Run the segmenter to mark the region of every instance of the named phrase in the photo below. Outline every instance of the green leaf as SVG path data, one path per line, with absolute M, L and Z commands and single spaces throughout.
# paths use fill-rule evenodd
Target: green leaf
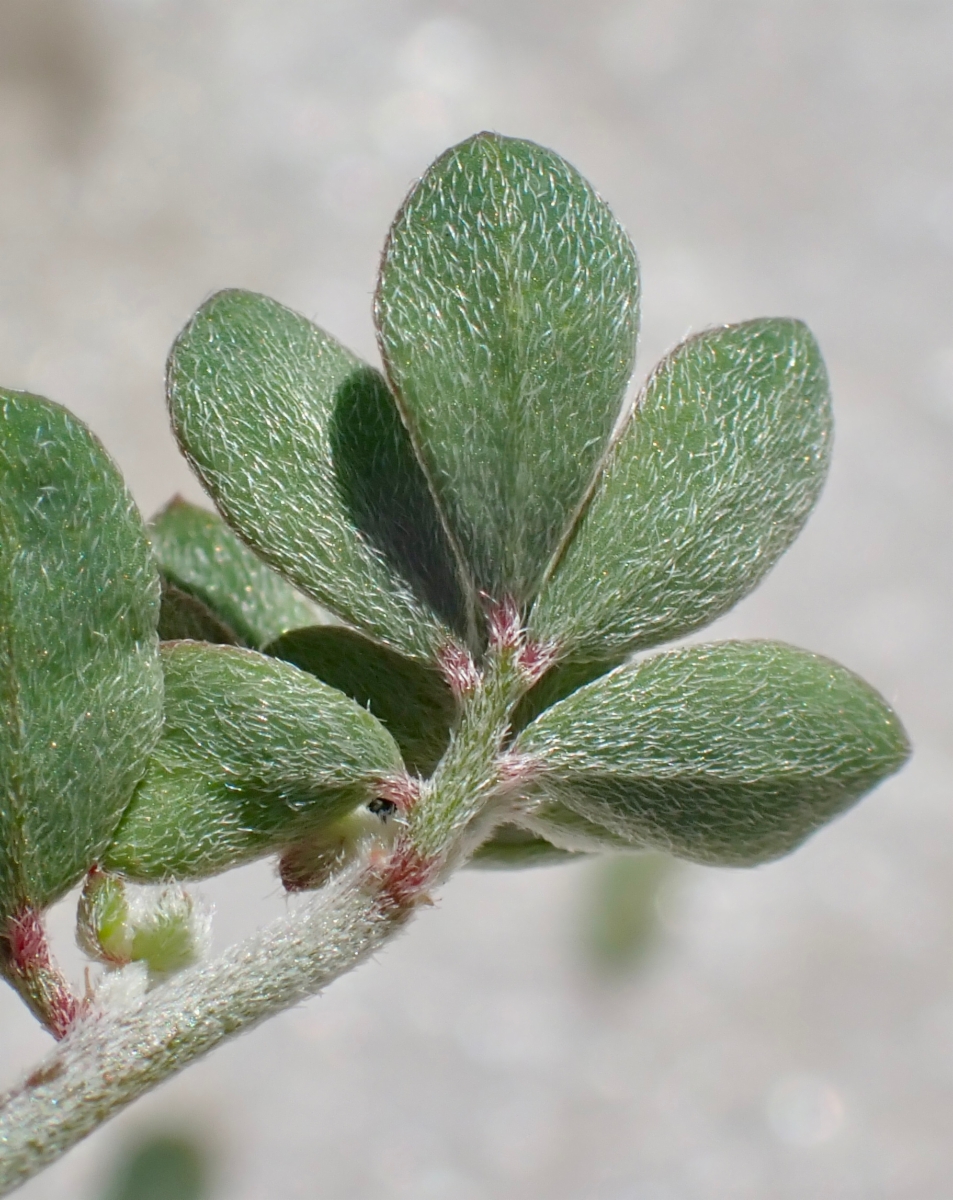
M 178 337 L 169 359 L 168 388 L 173 425 L 183 450 L 230 526 L 270 565 L 332 612 L 384 644 L 419 660 L 430 661 L 451 637 L 447 627 L 467 632 L 466 606 L 456 578 L 453 560 L 425 479 L 384 379 L 306 319 L 264 296 L 228 290 L 210 298 Z
M 154 553 L 164 578 L 178 589 L 196 598 L 243 643 L 257 650 L 289 629 L 315 624 L 325 618 L 321 610 L 243 544 L 219 516 L 176 497 L 153 520 L 149 528 Z M 176 597 L 173 602 L 183 621 L 200 611 L 185 605 Z M 197 634 L 163 634 L 166 639 Z M 219 641 L 223 638 L 209 636 L 203 640 Z
M 409 769 L 421 775 L 431 774 L 448 745 L 451 727 L 457 715 L 456 702 L 441 672 L 434 668 L 404 657 L 367 639 L 357 632 L 338 626 L 318 626 L 290 632 L 266 647 L 266 653 L 292 663 L 341 691 L 368 710 L 387 728 L 398 744 Z
M 555 847 L 545 839 L 515 825 L 504 825 L 497 828 L 491 837 L 477 849 L 467 864 L 471 869 L 514 869 L 556 864 L 572 861 L 583 857 L 583 855 Z
M 158 626 L 159 637 L 164 641 L 185 640 L 196 640 L 229 645 L 240 645 L 241 640 L 235 632 L 221 621 L 215 613 L 196 597 L 180 589 L 162 577 L 161 605 Z
M 827 375 L 817 346 L 806 326 L 792 319 L 764 319 L 707 331 L 679 345 L 655 370 L 557 569 L 544 587 L 529 622 L 532 638 L 555 644 L 562 656 L 617 663 L 634 651 L 683 635 L 725 613 L 761 579 L 800 531 L 822 487 L 829 459 L 832 429 Z
M 590 483 L 607 444 L 633 366 L 638 323 L 639 281 L 636 254 L 625 232 L 585 180 L 557 154 L 531 143 L 484 132 L 451 149 L 433 164 L 408 197 L 393 226 L 382 261 L 375 311 L 386 368 L 450 529 L 463 554 L 476 587 L 498 601 L 510 598 L 522 605 L 531 599 Z
M 162 721 L 162 677 L 155 629 L 159 607 L 159 582 L 141 519 L 113 462 L 83 424 L 60 406 L 28 394 L 0 391 L 0 923 L 25 906 L 43 909 L 75 884 L 103 851 L 143 771 Z
M 516 735 L 541 713 L 585 684 L 608 672 L 614 664 L 610 663 L 593 663 L 585 661 L 566 660 L 557 662 L 545 672 L 531 688 L 520 699 L 514 709 L 510 722 L 511 738 Z
M 200 878 L 264 855 L 332 822 L 376 795 L 381 785 L 405 777 L 399 751 L 392 738 L 374 717 L 338 691 L 293 666 L 248 650 L 192 642 L 166 643 L 161 650 L 166 682 L 165 724 L 148 769 L 102 861 L 103 867 L 139 880 Z
M 520 734 L 513 749 L 539 806 L 529 822 L 535 831 L 570 849 L 655 848 L 701 862 L 745 866 L 784 855 L 903 764 L 910 750 L 898 718 L 872 688 L 843 667 L 805 651 L 769 642 L 726 642 L 685 648 L 654 656 L 587 685 L 546 712 Z

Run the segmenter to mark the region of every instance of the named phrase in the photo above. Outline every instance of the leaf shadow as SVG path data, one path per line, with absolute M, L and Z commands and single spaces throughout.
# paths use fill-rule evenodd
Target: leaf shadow
M 329 441 L 335 484 L 340 498 L 358 530 L 389 564 L 453 631 L 465 639 L 467 634 L 467 602 L 457 575 L 454 556 L 428 484 L 394 400 L 380 372 L 364 366 L 352 372 L 336 391 L 329 429 Z

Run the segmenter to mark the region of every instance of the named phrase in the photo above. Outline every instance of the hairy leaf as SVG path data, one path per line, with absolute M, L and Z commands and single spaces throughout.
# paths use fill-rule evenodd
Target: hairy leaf
M 109 841 L 158 736 L 162 718 L 162 676 L 155 628 L 159 609 L 159 581 L 142 522 L 114 464 L 83 424 L 61 407 L 37 396 L 0 390 L 0 923 L 26 905 L 41 909 L 56 900 L 85 874 Z
M 398 744 L 409 769 L 422 775 L 430 775 L 448 745 L 451 727 L 456 717 L 456 702 L 441 672 L 437 669 L 402 656 L 367 639 L 357 632 L 338 626 L 319 626 L 290 632 L 266 647 L 266 653 L 292 663 L 343 692 L 372 713 L 387 728 Z
M 200 878 L 261 856 L 340 818 L 404 773 L 397 745 L 379 722 L 343 694 L 293 666 L 245 649 L 183 641 L 162 647 L 166 697 L 164 728 L 146 773 L 103 859 L 103 867 L 140 880 Z
M 477 588 L 497 600 L 511 598 L 521 605 L 531 599 L 604 453 L 633 366 L 638 323 L 639 281 L 636 254 L 625 232 L 586 181 L 558 155 L 533 143 L 483 133 L 451 149 L 434 163 L 408 197 L 393 226 L 383 257 L 375 310 L 385 363 L 450 529 L 462 551 Z
M 827 375 L 817 345 L 807 328 L 796 320 L 764 319 L 707 331 L 678 346 L 655 370 L 626 429 L 611 454 L 601 480 L 562 560 L 543 590 L 529 623 L 533 638 L 554 643 L 563 655 L 590 661 L 618 662 L 635 650 L 676 638 L 713 621 L 752 589 L 796 537 L 819 494 L 827 468 L 832 439 Z
M 535 831 L 570 849 L 655 847 L 700 862 L 746 866 L 783 855 L 903 764 L 910 750 L 900 722 L 876 691 L 843 667 L 805 651 L 770 642 L 726 642 L 685 648 L 657 655 L 588 684 L 544 713 L 520 735 L 513 748 L 539 804 L 530 821 Z
M 612 669 L 613 663 L 595 663 L 572 659 L 555 662 L 521 698 L 514 709 L 510 723 L 511 739 L 541 713 L 582 686 Z
M 149 532 L 154 552 L 164 578 L 179 590 L 195 597 L 247 646 L 258 649 L 288 630 L 321 622 L 323 612 L 243 544 L 219 516 L 176 497 L 152 521 Z M 177 603 L 183 619 L 187 619 L 187 606 Z M 167 641 L 178 636 L 197 636 L 163 633 Z M 218 641 L 223 639 L 210 636 L 204 640 Z
M 185 454 L 231 527 L 269 564 L 328 609 L 389 647 L 426 661 L 450 638 L 446 625 L 465 634 L 467 617 L 451 554 L 423 474 L 383 377 L 307 320 L 263 295 L 225 290 L 204 304 L 176 340 L 169 362 L 168 386 L 173 425 Z

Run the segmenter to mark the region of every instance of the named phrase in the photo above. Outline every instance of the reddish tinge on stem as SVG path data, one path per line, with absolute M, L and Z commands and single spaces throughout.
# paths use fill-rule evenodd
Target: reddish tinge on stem
M 499 652 L 508 652 L 514 655 L 516 664 L 529 684 L 536 683 L 555 660 L 554 647 L 527 639 L 519 607 L 510 596 L 500 601 L 485 598 L 491 647 Z
M 28 904 L 9 918 L 0 940 L 0 955 L 3 961 L 4 972 L 51 1034 L 59 1040 L 66 1036 L 82 1012 L 82 1005 L 53 961 L 41 913 Z
M 401 839 L 379 867 L 379 885 L 383 908 L 391 910 L 400 909 L 411 909 L 419 905 L 432 903 L 428 891 L 435 878 L 438 864 L 434 859 L 424 856 L 409 840 Z

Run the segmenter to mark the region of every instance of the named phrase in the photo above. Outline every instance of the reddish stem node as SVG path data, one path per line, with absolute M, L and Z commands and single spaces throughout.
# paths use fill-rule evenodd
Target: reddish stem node
M 498 650 L 517 650 L 522 646 L 524 635 L 519 607 L 511 596 L 499 601 L 487 597 L 485 601 L 489 631 L 490 646 Z
M 381 799 L 392 802 L 401 814 L 409 813 L 418 801 L 420 794 L 420 780 L 410 775 L 405 774 L 384 780 L 378 788 L 378 793 Z
M 459 700 L 471 696 L 480 682 L 480 674 L 470 654 L 456 642 L 443 646 L 437 656 L 442 673 L 455 697 Z
M 519 607 L 510 596 L 499 602 L 488 597 L 483 600 L 486 607 L 491 646 L 499 652 L 508 652 L 513 655 L 516 665 L 530 684 L 535 684 L 554 662 L 556 657 L 555 646 L 528 640 Z
M 539 763 L 537 759 L 527 755 L 510 752 L 502 757 L 499 764 L 499 776 L 501 785 L 505 787 L 519 787 L 530 781 L 539 769 Z
M 543 676 L 553 663 L 556 657 L 555 648 L 551 645 L 528 641 L 519 652 L 518 661 L 521 669 L 530 682 L 534 684 Z
M 57 1040 L 64 1038 L 82 1013 L 83 1007 L 54 963 L 50 951 L 41 913 L 31 906 L 25 906 L 8 919 L 5 931 L 0 939 L 9 977 L 38 1017 Z
M 408 840 L 402 839 L 379 868 L 379 884 L 383 906 L 388 909 L 409 909 L 421 904 L 432 904 L 428 891 L 436 876 L 437 864 L 435 860 L 424 856 Z
M 7 926 L 6 937 L 11 965 L 18 973 L 22 974 L 47 968 L 51 965 L 50 953 L 41 916 L 37 910 L 27 907 L 9 918 Z

